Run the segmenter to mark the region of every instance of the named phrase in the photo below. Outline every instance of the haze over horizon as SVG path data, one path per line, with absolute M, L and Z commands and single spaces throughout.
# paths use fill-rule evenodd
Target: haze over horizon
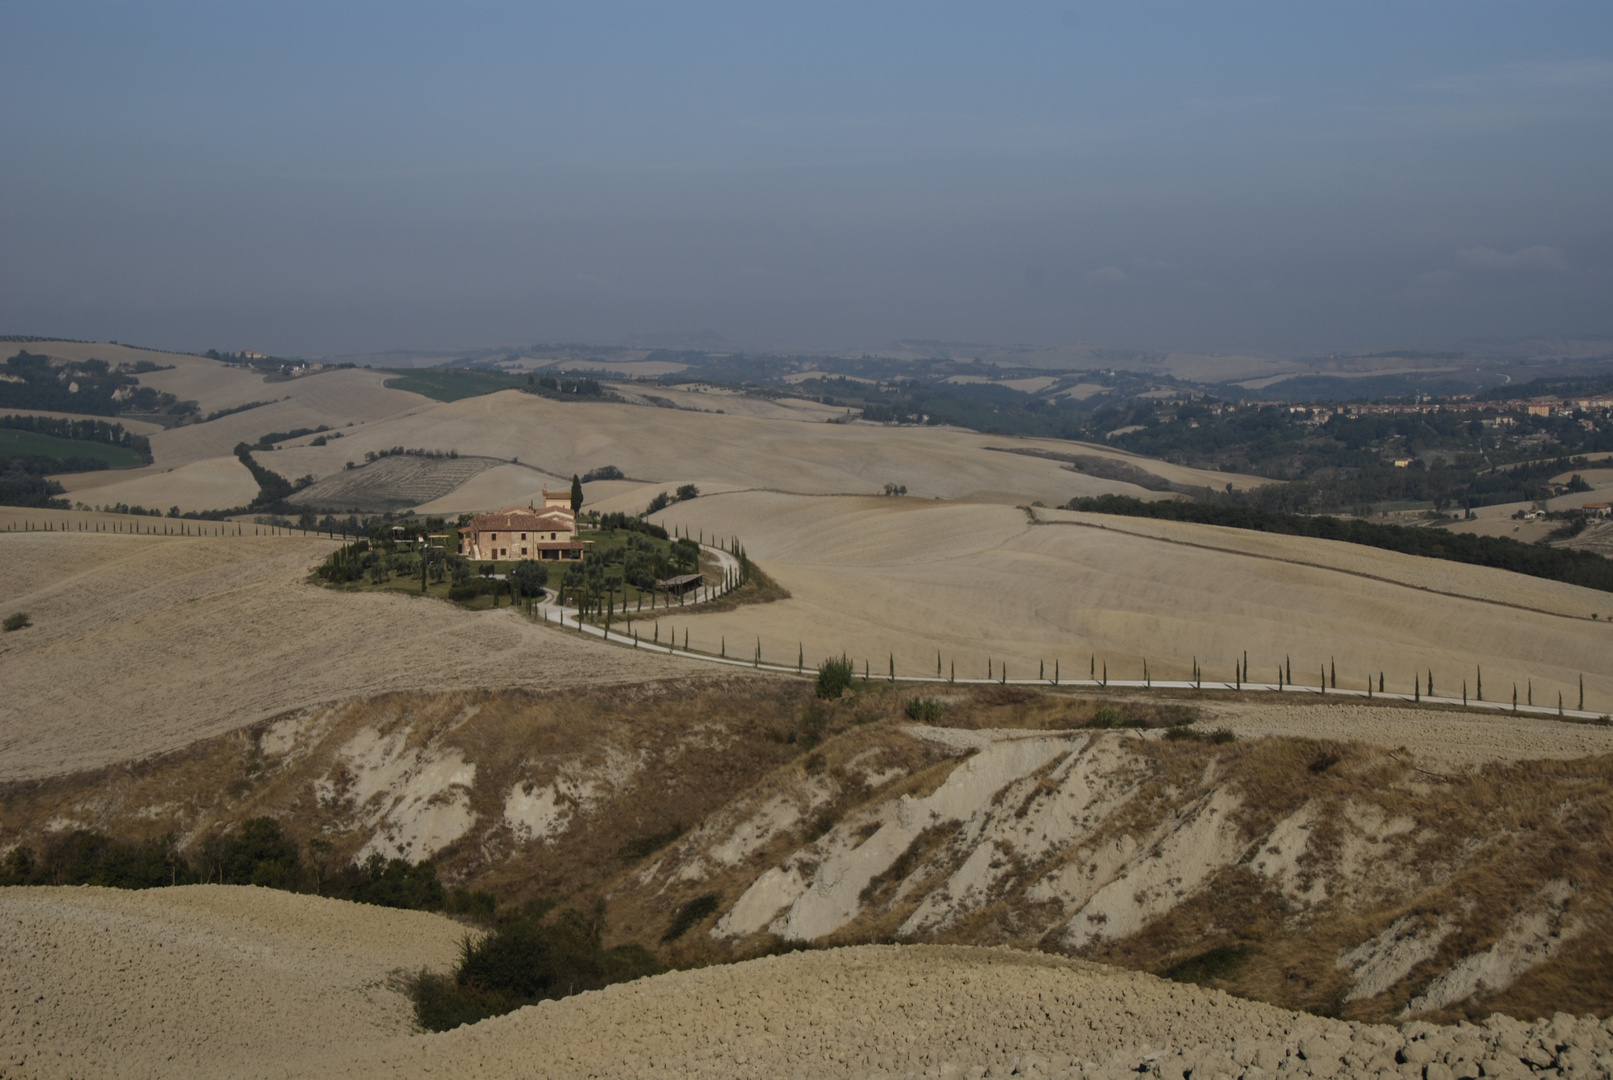
M 812 350 L 868 348 L 896 339 L 1065 344 L 1086 341 L 1157 350 L 1303 352 L 1481 338 L 1608 335 L 1613 258 L 1607 177 L 1613 164 L 1613 9 L 1604 4 L 1368 4 L 1321 12 L 1273 4 L 811 6 L 606 4 L 584 9 L 277 4 L 273 9 L 13 3 L 0 8 L 10 59 L 0 77 L 0 243 L 0 331 L 315 355 L 537 341 L 620 342 L 710 332 L 746 346 Z

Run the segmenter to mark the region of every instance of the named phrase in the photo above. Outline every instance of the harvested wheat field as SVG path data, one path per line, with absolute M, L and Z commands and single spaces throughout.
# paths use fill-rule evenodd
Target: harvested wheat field
M 451 965 L 467 928 L 440 916 L 360 905 L 252 887 L 191 886 L 147 891 L 41 887 L 0 889 L 0 1077 L 153 1077 L 261 1075 L 298 1057 L 337 1052 L 412 1029 L 412 1008 L 395 984 L 397 973 Z
M 399 975 L 448 965 L 463 928 L 445 919 L 249 888 L 206 886 L 136 893 L 94 889 L 11 889 L 0 893 L 0 917 L 7 923 L 0 1058 L 8 1077 L 388 1076 L 545 1077 L 908 1077 L 1197 1075 L 1406 1075 L 1397 1060 L 1483 1069 L 1486 1075 L 1528 1075 L 1536 1061 L 1556 1075 L 1604 1076 L 1612 1032 L 1606 1024 L 1562 1014 L 1530 1026 L 1501 1016 L 1482 1026 L 1371 1026 L 1317 1018 L 1147 976 L 1044 955 L 960 947 L 876 946 L 798 953 L 644 979 L 538 1006 L 439 1035 L 409 1035 Z
M 385 690 L 600 685 L 706 673 L 683 662 L 603 646 L 532 623 L 507 609 L 479 614 L 411 596 L 331 592 L 306 582 L 308 573 L 336 543 L 310 537 L 185 537 L 69 532 L 0 533 L 0 590 L 6 609 L 30 612 L 34 626 L 0 637 L 0 777 L 45 776 L 155 754 L 298 707 Z M 52 520 L 94 519 L 99 516 L 51 512 Z M 34 515 L 40 511 L 8 511 L 4 520 Z M 142 528 L 171 524 L 146 518 Z
M 259 487 L 249 471 L 237 458 L 232 455 L 193 461 L 176 467 L 159 465 L 133 470 L 104 470 L 56 477 L 73 502 L 94 506 L 114 506 L 121 503 L 166 511 L 175 505 L 183 512 L 199 512 L 247 505 L 258 495 Z
M 561 403 L 511 390 L 439 405 L 343 431 L 344 438 L 321 448 L 300 446 L 279 451 L 271 459 L 282 475 L 330 475 L 368 451 L 401 446 L 520 461 L 564 478 L 610 464 L 648 483 L 664 485 L 694 482 L 704 490 L 767 489 L 817 494 L 878 492 L 888 483 L 905 484 L 913 495 L 998 503 L 1033 502 L 1064 503 L 1072 496 L 1116 492 L 1154 498 L 1143 486 L 1077 473 L 1056 460 L 997 449 L 1074 451 L 1126 462 L 1165 481 L 1223 488 L 1228 481 L 1244 487 L 1267 482 L 1258 478 L 1204 472 L 1132 457 L 1109 449 L 1043 440 L 1022 440 L 941 427 L 889 427 L 867 423 L 827 424 L 814 417 L 732 415 L 610 403 Z M 451 496 L 432 504 L 437 511 L 486 509 L 482 502 L 458 502 Z
M 1116 679 L 1142 679 L 1145 659 L 1152 678 L 1187 679 L 1196 656 L 1207 680 L 1232 681 L 1235 661 L 1247 651 L 1252 680 L 1275 683 L 1278 666 L 1290 662 L 1295 684 L 1317 686 L 1323 667 L 1336 666 L 1338 686 L 1359 689 L 1383 671 L 1386 691 L 1411 693 L 1413 676 L 1433 670 L 1439 695 L 1456 696 L 1465 680 L 1476 697 L 1480 674 L 1488 700 L 1508 700 L 1515 682 L 1522 702 L 1531 684 L 1536 705 L 1577 704 L 1578 678 L 1585 677 L 1586 709 L 1613 710 L 1613 623 L 1589 615 L 1613 615 L 1613 598 L 1605 593 L 1486 568 L 1434 561 L 1329 541 L 1277 536 L 1207 526 L 1036 510 L 1038 524 L 1021 508 L 885 498 L 813 498 L 756 492 L 705 497 L 669 508 L 656 519 L 696 534 L 739 537 L 747 552 L 791 596 L 787 600 L 710 613 L 669 614 L 660 633 L 689 631 L 692 648 L 749 657 L 759 639 L 764 661 L 790 664 L 846 654 L 875 677 L 888 674 L 893 656 L 898 675 L 956 674 L 960 678 L 1011 677 L 1046 677 L 1087 678 L 1094 668 Z
M 1360 742 L 1390 749 L 1401 749 L 1421 767 L 1444 773 L 1462 773 L 1492 762 L 1567 760 L 1613 754 L 1613 726 L 1568 722 L 1531 715 L 1497 715 L 1454 708 L 1417 708 L 1403 705 L 1381 706 L 1342 701 L 1312 704 L 1259 702 L 1236 699 L 1200 701 L 1206 727 L 1224 727 L 1240 738 L 1253 739 L 1276 736 Z

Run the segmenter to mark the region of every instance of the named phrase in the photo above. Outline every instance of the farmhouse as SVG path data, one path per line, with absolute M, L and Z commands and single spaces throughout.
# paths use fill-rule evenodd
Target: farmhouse
M 475 560 L 542 560 L 581 559 L 585 544 L 577 540 L 577 523 L 566 492 L 551 494 L 545 489 L 543 493 L 543 508 L 511 507 L 493 514 L 477 515 L 460 530 L 459 554 Z

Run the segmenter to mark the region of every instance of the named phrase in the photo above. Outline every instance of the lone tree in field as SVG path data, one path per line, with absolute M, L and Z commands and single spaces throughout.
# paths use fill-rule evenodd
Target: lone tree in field
M 579 512 L 584 500 L 581 480 L 575 473 L 571 481 L 570 498 L 571 507 L 574 515 Z

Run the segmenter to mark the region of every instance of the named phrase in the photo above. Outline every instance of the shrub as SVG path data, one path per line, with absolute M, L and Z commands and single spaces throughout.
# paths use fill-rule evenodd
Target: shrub
M 1102 707 L 1097 710 L 1087 726 L 1106 729 L 1122 726 L 1123 722 L 1120 711 L 1111 707 Z
M 617 857 L 626 862 L 637 861 L 661 849 L 679 838 L 685 830 L 681 821 L 674 821 L 667 829 L 628 842 L 619 849 Z
M 837 698 L 852 685 L 853 667 L 849 659 L 842 658 L 825 660 L 818 669 L 816 692 L 819 697 L 832 700 Z
M 906 705 L 906 715 L 913 720 L 928 723 L 935 723 L 940 721 L 943 711 L 943 706 L 938 700 L 928 697 L 911 698 Z
M 716 894 L 704 894 L 690 901 L 679 908 L 661 939 L 663 944 L 674 941 L 681 937 L 697 924 L 715 913 L 720 908 L 720 897 Z
M 456 602 L 468 602 L 480 595 L 479 585 L 466 583 L 452 586 L 449 591 L 449 599 Z
M 31 619 L 28 613 L 22 612 L 17 612 L 6 617 L 0 625 L 6 633 L 22 629 L 31 625 Z
M 599 922 L 575 911 L 564 912 L 551 923 L 540 923 L 542 905 L 508 918 L 491 933 L 477 940 L 466 938 L 461 947 L 461 958 L 452 977 L 420 975 L 413 990 L 417 1021 L 428 1030 L 440 1031 L 503 1013 L 543 1000 L 558 998 L 655 973 L 659 969 L 652 955 L 640 946 L 627 945 L 605 950 L 601 945 Z
M 1165 738 L 1172 741 L 1183 740 L 1221 744 L 1230 743 L 1236 741 L 1236 734 L 1226 728 L 1221 728 L 1209 733 L 1201 732 L 1185 726 L 1174 726 L 1166 730 Z
M 1165 978 L 1184 983 L 1203 984 L 1235 976 L 1249 958 L 1251 951 L 1247 946 L 1222 946 L 1183 960 L 1162 972 Z

